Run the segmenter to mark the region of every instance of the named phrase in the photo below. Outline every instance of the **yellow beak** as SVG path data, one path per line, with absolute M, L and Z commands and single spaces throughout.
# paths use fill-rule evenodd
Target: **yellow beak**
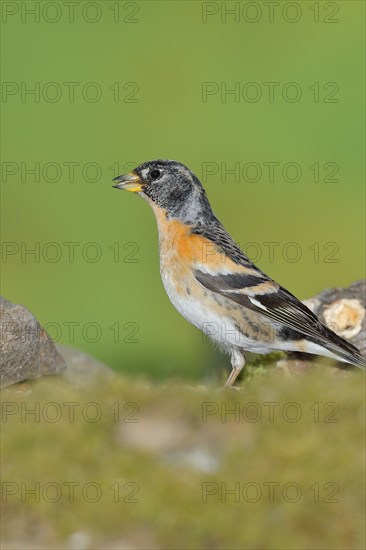
M 127 174 L 119 176 L 113 179 L 114 182 L 117 182 L 116 185 L 113 185 L 115 188 L 132 192 L 138 192 L 142 190 L 143 184 L 138 175 L 133 172 Z

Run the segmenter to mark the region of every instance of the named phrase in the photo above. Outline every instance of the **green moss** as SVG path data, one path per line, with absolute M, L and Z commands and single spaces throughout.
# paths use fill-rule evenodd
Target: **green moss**
M 87 548 L 107 547 L 150 548 L 364 548 L 364 379 L 361 373 L 337 376 L 321 370 L 289 377 L 278 370 L 253 363 L 242 382 L 244 391 L 238 392 L 209 387 L 185 388 L 177 383 L 158 386 L 120 376 L 87 390 L 74 388 L 59 378 L 44 379 L 2 391 L 2 440 L 4 457 L 2 472 L 2 527 L 4 544 L 29 545 L 36 548 L 81 546 Z M 20 415 L 24 407 L 39 409 L 39 417 Z M 39 486 L 39 501 L 23 491 Z M 69 483 L 76 483 L 74 501 L 70 501 Z M 62 490 L 58 502 L 51 502 L 55 492 L 52 486 Z M 74 421 L 68 414 L 71 402 L 76 403 Z M 55 409 L 63 412 L 59 420 L 51 423 Z M 102 493 L 99 500 L 93 503 L 96 488 Z M 13 495 L 5 493 L 8 488 L 19 491 Z M 93 422 L 97 410 L 101 417 Z

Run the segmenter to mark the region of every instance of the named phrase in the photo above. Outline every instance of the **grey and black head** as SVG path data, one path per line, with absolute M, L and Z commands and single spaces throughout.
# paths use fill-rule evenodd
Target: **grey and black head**
M 166 211 L 166 215 L 171 218 L 177 218 L 184 222 L 193 224 L 203 220 L 208 216 L 212 216 L 212 212 L 204 189 L 197 177 L 184 165 L 179 162 L 171 160 L 154 160 L 143 163 L 128 174 L 120 176 L 114 179 L 116 188 L 136 192 L 154 206 L 158 207 Z

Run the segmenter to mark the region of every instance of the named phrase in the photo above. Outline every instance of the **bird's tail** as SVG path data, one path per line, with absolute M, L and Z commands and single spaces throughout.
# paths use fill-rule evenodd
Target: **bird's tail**
M 349 342 L 332 331 L 323 325 L 326 330 L 326 334 L 327 338 L 321 341 L 321 345 L 329 351 L 340 360 L 351 364 L 357 367 L 362 369 L 366 369 L 366 359 L 356 347 Z

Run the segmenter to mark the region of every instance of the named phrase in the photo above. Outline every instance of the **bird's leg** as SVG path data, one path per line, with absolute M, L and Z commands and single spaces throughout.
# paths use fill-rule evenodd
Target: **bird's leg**
M 231 387 L 234 383 L 237 377 L 243 368 L 245 364 L 245 356 L 241 351 L 237 349 L 233 349 L 231 353 L 231 361 L 232 369 L 230 374 L 225 384 L 225 387 Z

